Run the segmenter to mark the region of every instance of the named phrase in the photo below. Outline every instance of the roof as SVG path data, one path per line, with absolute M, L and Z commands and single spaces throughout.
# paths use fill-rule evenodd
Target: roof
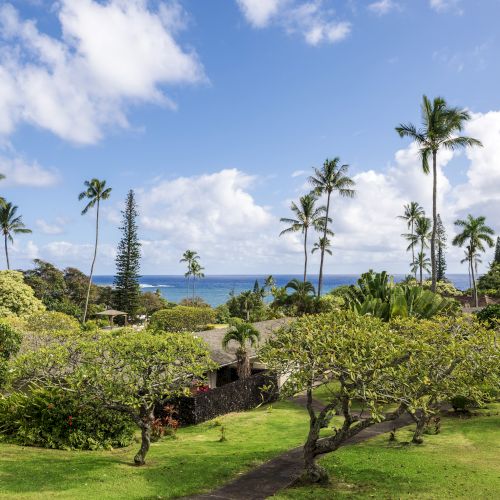
M 211 359 L 221 366 L 232 364 L 236 362 L 236 357 L 235 353 L 238 346 L 234 341 L 231 341 L 226 351 L 222 346 L 222 339 L 230 327 L 202 331 L 194 333 L 194 335 L 203 339 L 208 344 L 211 354 Z M 264 344 L 267 339 L 271 336 L 272 332 L 278 328 L 287 324 L 291 321 L 290 317 L 271 320 L 253 323 L 253 326 L 260 332 L 260 340 L 257 346 L 253 347 L 248 347 L 250 358 L 255 358 L 257 349 Z
M 127 313 L 125 312 L 120 311 L 112 309 L 109 309 L 95 314 L 97 315 L 106 316 L 110 316 L 115 317 L 113 316 L 127 315 Z

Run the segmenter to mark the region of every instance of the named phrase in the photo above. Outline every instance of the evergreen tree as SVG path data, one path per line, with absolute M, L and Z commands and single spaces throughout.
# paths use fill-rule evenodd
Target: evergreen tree
M 498 264 L 500 264 L 500 236 L 498 236 L 496 242 L 495 253 L 494 258 L 493 265 Z
M 436 236 L 437 250 L 437 262 L 436 275 L 437 281 L 441 281 L 445 279 L 446 263 L 445 255 L 446 245 L 446 241 L 447 239 L 445 229 L 440 216 L 438 213 L 437 220 Z
M 122 212 L 123 222 L 120 228 L 122 232 L 122 237 L 118 246 L 118 250 L 116 261 L 115 292 L 114 302 L 117 309 L 127 312 L 129 316 L 135 316 L 139 307 L 140 292 L 139 283 L 140 253 L 140 244 L 137 233 L 137 224 L 136 220 L 138 215 L 134 192 L 131 189 L 127 195 L 125 208 Z

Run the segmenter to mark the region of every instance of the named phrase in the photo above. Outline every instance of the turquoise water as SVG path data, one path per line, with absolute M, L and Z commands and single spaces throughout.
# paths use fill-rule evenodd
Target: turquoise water
M 237 294 L 245 290 L 252 289 L 256 279 L 262 285 L 267 275 L 223 275 L 219 276 L 207 276 L 203 279 L 196 281 L 195 294 L 203 299 L 213 307 L 226 302 L 231 291 Z M 183 276 L 153 275 L 140 277 L 141 290 L 146 291 L 154 291 L 158 289 L 165 298 L 177 303 L 187 295 L 187 282 Z M 355 283 L 359 275 L 325 275 L 323 290 L 326 292 L 340 285 L 349 285 Z M 447 277 L 456 287 L 463 290 L 468 288 L 468 275 L 452 274 Z M 293 277 L 302 280 L 302 275 L 272 275 L 279 286 L 285 286 Z M 94 283 L 102 285 L 112 285 L 114 276 L 94 276 Z M 396 283 L 404 279 L 405 275 L 394 275 Z M 316 286 L 318 277 L 312 274 L 309 278 Z

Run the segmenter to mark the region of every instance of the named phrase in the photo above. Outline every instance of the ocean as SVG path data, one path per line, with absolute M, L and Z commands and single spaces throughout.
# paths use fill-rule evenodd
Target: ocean
M 216 306 L 226 302 L 231 292 L 237 294 L 246 290 L 252 289 L 256 279 L 262 285 L 267 275 L 212 275 L 196 281 L 195 295 L 201 297 L 210 305 Z M 178 302 L 187 296 L 187 281 L 183 276 L 173 275 L 147 275 L 140 278 L 140 284 L 142 291 L 155 291 L 159 289 L 163 297 L 173 302 Z M 326 292 L 338 286 L 354 284 L 360 275 L 324 275 L 323 290 Z M 449 274 L 448 279 L 459 289 L 464 290 L 469 287 L 467 274 Z M 302 280 L 302 275 L 273 275 L 278 286 L 285 286 L 293 277 Z M 94 276 L 94 282 L 99 285 L 113 285 L 113 276 Z M 317 275 L 311 275 L 307 278 L 317 287 Z M 403 281 L 405 275 L 394 275 L 395 282 Z M 190 295 L 192 289 L 190 285 Z

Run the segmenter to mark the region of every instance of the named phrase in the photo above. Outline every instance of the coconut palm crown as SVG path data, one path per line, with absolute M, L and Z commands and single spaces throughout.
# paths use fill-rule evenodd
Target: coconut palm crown
M 7 268 L 10 269 L 10 264 L 8 250 L 8 242 L 13 243 L 13 234 L 21 234 L 32 233 L 31 229 L 26 228 L 21 215 L 17 215 L 18 207 L 9 202 L 5 202 L 0 205 L 0 225 L 4 238 L 4 244 Z

